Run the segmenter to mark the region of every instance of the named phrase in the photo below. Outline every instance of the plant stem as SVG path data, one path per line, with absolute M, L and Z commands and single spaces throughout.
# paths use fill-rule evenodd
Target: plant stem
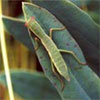
M 0 0 L 0 29 L 1 35 L 0 33 L 0 38 L 1 42 L 0 40 L 1 44 L 2 54 L 4 66 L 5 73 L 7 82 L 8 89 L 10 100 L 14 100 L 14 95 L 12 86 L 10 74 L 8 61 L 7 54 L 6 46 L 5 37 L 3 25 L 2 18 L 2 0 Z

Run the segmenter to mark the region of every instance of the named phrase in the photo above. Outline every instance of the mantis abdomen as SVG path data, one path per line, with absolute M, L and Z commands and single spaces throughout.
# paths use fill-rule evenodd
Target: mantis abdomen
M 41 40 L 42 43 L 46 49 L 55 67 L 59 73 L 61 75 L 67 80 L 69 81 L 70 80 L 69 77 L 68 73 L 67 66 L 61 54 L 60 53 L 59 49 L 57 47 L 51 39 L 50 37 L 49 37 L 45 34 Z
M 37 38 L 38 36 L 39 40 L 40 40 L 47 51 L 49 55 L 51 60 L 53 63 L 59 74 L 63 76 L 67 81 L 71 81 L 70 80 L 68 72 L 68 69 L 66 68 L 68 68 L 60 52 L 63 52 L 68 53 L 72 55 L 73 55 L 73 56 L 77 61 L 78 63 L 82 65 L 86 65 L 86 63 L 81 62 L 75 54 L 74 52 L 66 50 L 58 49 L 54 42 L 52 41 L 51 37 L 48 36 L 37 22 L 34 18 L 31 18 L 27 23 L 28 28 L 36 35 Z M 54 30 L 60 30 L 65 28 L 57 28 Z M 51 31 L 50 33 L 52 33 Z
M 32 19 L 28 21 L 27 24 L 28 28 L 39 38 L 39 41 L 40 39 L 43 45 L 47 51 L 49 55 L 51 60 L 53 63 L 59 74 L 63 76 L 66 80 L 70 81 L 70 78 L 69 78 L 67 66 L 62 56 L 63 55 L 61 55 L 59 50 L 55 44 L 52 40 L 44 31 L 34 18 L 30 18 Z

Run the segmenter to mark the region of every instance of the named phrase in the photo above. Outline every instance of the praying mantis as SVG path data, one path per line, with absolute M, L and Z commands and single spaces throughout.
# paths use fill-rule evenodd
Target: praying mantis
M 86 63 L 81 62 L 79 58 L 76 56 L 74 52 L 66 50 L 60 49 L 59 50 L 54 42 L 53 43 L 52 37 L 53 31 L 62 31 L 67 28 L 64 27 L 60 28 L 51 28 L 50 30 L 49 37 L 38 23 L 35 18 L 36 17 L 31 17 L 26 23 L 25 25 L 27 26 L 30 31 L 31 29 L 32 34 L 34 34 L 36 38 L 35 37 L 35 41 L 40 41 L 45 48 L 48 53 L 49 56 L 51 60 L 51 64 L 52 70 L 59 80 L 60 80 L 61 84 L 61 90 L 65 89 L 64 88 L 64 83 L 59 75 L 60 75 L 64 78 L 69 82 L 70 81 L 70 77 L 68 73 L 68 69 L 67 65 L 64 60 L 61 54 L 61 52 L 67 53 L 72 55 L 76 60 L 79 64 L 84 65 L 86 65 Z

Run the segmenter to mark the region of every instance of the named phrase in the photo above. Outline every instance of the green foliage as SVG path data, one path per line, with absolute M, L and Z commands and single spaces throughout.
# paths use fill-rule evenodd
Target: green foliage
M 26 100 L 31 100 L 36 99 L 41 100 L 41 99 L 45 100 L 49 99 L 56 100 L 61 100 L 60 97 L 55 89 L 49 81 L 42 73 L 34 72 L 33 73 L 29 72 L 27 71 L 29 70 L 24 71 L 18 70 L 14 70 L 16 71 L 12 71 L 11 74 L 12 82 L 14 90 L 14 92 L 18 94 L 20 96 Z M 3 72 L 0 76 L 0 83 L 4 85 L 6 85 L 6 79 L 4 74 Z
M 33 50 L 33 46 L 31 41 L 29 37 L 29 35 L 27 29 L 24 24 L 25 24 L 24 20 L 21 20 L 13 18 L 3 16 L 3 20 L 5 28 L 6 31 L 10 34 L 17 40 L 22 43 L 26 46 L 31 50 Z M 21 37 L 25 36 L 24 37 L 24 38 Z
M 79 47 L 80 46 L 82 49 L 85 55 L 89 60 L 90 58 L 90 63 L 92 66 L 96 65 L 98 58 L 97 59 L 99 49 L 98 46 L 98 38 L 100 26 L 95 23 L 88 14 L 81 10 L 76 6 L 70 2 L 66 0 L 66 3 L 65 0 L 54 2 L 44 2 L 47 0 L 41 0 L 41 2 L 36 0 L 33 2 L 35 3 L 47 9 L 47 10 L 44 9 L 35 5 L 33 5 L 30 3 L 23 3 L 23 9 L 25 17 L 28 19 L 32 16 L 35 16 L 36 19 L 46 33 L 49 34 L 49 29 L 52 28 L 59 27 L 63 27 L 63 25 L 56 19 L 57 18 L 67 27 L 68 31 L 67 30 L 63 31 L 58 31 L 54 32 L 53 36 L 53 40 L 59 49 L 65 49 L 73 51 L 79 57 L 82 62 L 85 62 L 85 60 L 81 50 Z M 99 77 L 87 66 L 83 66 L 79 65 L 75 59 L 70 55 L 66 54 L 63 55 L 65 61 L 69 67 L 69 73 L 71 78 L 71 82 L 68 82 L 63 79 L 65 83 L 65 86 L 64 91 L 61 91 L 61 85 L 58 79 L 55 77 L 53 72 L 52 72 L 50 60 L 48 54 L 43 46 L 42 47 L 41 43 L 39 48 L 36 52 L 40 63 L 41 64 L 46 76 L 52 83 L 55 86 L 56 90 L 54 88 L 54 91 L 58 90 L 57 91 L 62 99 L 64 100 L 69 99 L 73 100 L 77 99 L 86 100 L 91 100 L 98 99 L 99 97 L 100 89 L 99 91 L 100 85 L 99 87 L 100 82 Z M 25 21 L 13 19 L 8 17 L 3 17 L 3 20 L 5 27 L 10 34 L 16 39 L 22 43 L 26 46 L 32 51 L 33 51 L 33 47 L 34 41 L 35 40 L 31 41 L 27 29 L 24 25 Z M 30 91 L 30 92 L 34 94 L 32 89 L 32 85 L 30 85 L 27 82 L 31 80 L 33 84 L 33 89 L 35 88 L 34 85 L 37 87 L 35 91 L 37 91 L 38 96 L 41 96 L 41 86 L 45 86 L 44 84 L 46 82 L 50 84 L 46 78 L 45 77 L 45 82 L 43 81 L 43 85 L 39 82 L 44 78 L 40 76 L 39 77 L 33 76 L 36 79 L 33 79 L 29 76 L 24 73 L 23 74 L 18 74 L 20 79 L 21 75 L 25 82 L 26 90 L 28 89 L 28 86 L 31 86 Z M 25 98 L 25 99 L 29 98 L 35 98 L 35 96 L 27 93 L 28 92 L 24 91 L 23 86 L 22 88 L 25 93 L 26 94 L 20 94 L 22 93 L 19 88 L 19 91 L 16 83 L 13 83 L 15 88 L 16 93 Z M 47 99 L 53 97 L 58 98 L 57 93 L 48 96 L 48 92 L 50 95 L 49 88 L 51 91 L 54 87 L 51 90 L 51 86 L 47 85 L 48 90 L 47 91 L 46 97 Z M 77 70 L 75 69 L 79 67 L 83 67 L 82 68 Z M 79 44 L 79 46 L 78 45 L 75 41 L 76 40 Z M 34 84 L 35 80 L 38 84 Z M 57 17 L 55 18 L 52 14 L 53 14 Z M 27 78 L 30 77 L 29 80 Z M 16 77 L 16 79 L 14 81 L 18 79 Z M 22 85 L 18 85 L 19 87 Z M 50 11 L 51 13 L 47 12 Z M 75 40 L 73 39 L 74 36 Z M 42 99 L 42 97 L 39 98 Z
M 68 0 L 73 3 L 79 7 L 81 7 L 85 5 L 86 6 L 91 3 L 89 2 L 92 0 Z
M 70 71 L 71 81 L 69 84 L 66 80 L 65 82 L 66 86 L 63 92 L 61 91 L 61 87 L 59 85 L 58 80 L 56 80 L 53 73 L 52 72 L 49 58 L 45 50 L 42 46 L 38 49 L 37 53 L 39 60 L 44 70 L 46 75 L 54 85 L 56 82 L 56 87 L 59 93 L 63 99 L 80 99 L 78 98 L 87 99 L 93 99 L 98 98 L 98 93 L 99 81 L 98 77 L 86 66 L 78 70 L 73 69 L 76 68 L 79 66 L 80 66 L 72 57 L 68 55 L 64 55 L 65 60 L 69 67 L 72 69 Z M 34 16 L 38 22 L 42 27 L 46 33 L 49 33 L 49 29 L 52 28 L 59 27 L 63 27 L 63 25 L 52 15 L 44 9 L 41 8 L 35 5 L 30 4 L 26 3 L 24 5 L 23 3 L 23 8 L 24 14 L 26 18 L 27 19 L 28 19 L 32 16 Z M 82 53 L 80 49 L 77 44 L 71 36 L 68 31 L 64 31 L 60 33 L 56 32 L 55 33 L 53 37 L 54 37 L 53 39 L 56 44 L 59 47 L 57 48 L 61 48 L 69 50 L 74 51 L 81 60 L 84 61 L 84 56 L 83 58 Z M 97 95 L 93 96 L 93 90 Z M 89 82 L 91 85 L 91 87 L 88 86 Z M 93 88 L 92 92 L 89 90 Z M 87 80 L 87 81 L 84 80 L 88 79 Z M 90 83 L 92 82 L 93 84 Z M 95 91 L 94 89 L 95 87 Z M 67 45 L 68 44 L 70 45 Z
M 92 66 L 93 70 L 94 68 L 96 72 L 97 72 L 99 68 L 98 69 L 99 63 L 99 38 L 100 32 L 99 34 L 100 26 L 97 24 L 96 24 L 88 14 L 79 8 L 68 0 L 58 0 L 52 1 L 52 0 L 48 2 L 48 0 L 31 0 L 33 3 L 45 8 L 49 11 L 54 15 L 56 16 L 56 18 L 60 20 L 66 27 L 70 33 L 78 43 L 84 54 L 89 65 Z M 83 2 L 84 4 L 84 1 L 78 0 L 80 3 Z M 75 3 L 76 0 L 75 1 L 71 0 Z M 80 4 L 81 7 L 82 4 Z M 94 53 L 95 51 L 95 55 Z M 76 3 L 77 5 L 77 2 Z

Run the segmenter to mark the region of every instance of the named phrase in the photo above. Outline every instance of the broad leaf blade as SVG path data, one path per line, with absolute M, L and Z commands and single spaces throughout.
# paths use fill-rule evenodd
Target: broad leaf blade
M 4 25 L 7 32 L 11 35 L 17 40 L 28 47 L 32 52 L 34 50 L 34 48 L 30 39 L 27 29 L 24 24 L 25 24 L 25 21 L 14 18 L 3 16 L 3 19 L 2 17 Z
M 99 73 L 98 70 L 99 72 L 99 44 L 100 26 L 95 23 L 92 19 L 87 13 L 83 11 L 74 4 L 70 2 L 70 0 L 56 0 L 58 1 L 54 0 L 55 1 L 49 0 L 51 1 L 45 0 L 30 0 L 34 2 L 33 3 L 45 8 L 58 18 L 67 28 L 70 33 L 75 39 L 77 41 L 85 56 L 87 61 L 95 71 Z M 72 1 L 74 0 L 71 0 Z M 75 4 L 75 1 L 74 2 Z
M 90 4 L 91 0 L 68 0 L 73 3 L 79 7 L 80 7 Z
M 46 74 L 46 75 L 55 86 L 55 82 L 56 83 L 56 87 L 58 91 L 63 99 L 87 99 L 89 100 L 91 97 L 91 99 L 95 99 L 98 98 L 99 94 L 100 91 L 98 90 L 99 84 L 99 79 L 91 69 L 90 69 L 86 66 L 82 68 L 80 70 L 76 70 L 73 68 L 78 68 L 76 67 L 80 66 L 73 57 L 68 55 L 64 55 L 65 60 L 68 65 L 69 67 L 70 65 L 71 70 L 70 74 L 71 78 L 71 82 L 69 84 L 66 80 L 65 82 L 66 86 L 63 92 L 61 92 L 58 80 L 56 80 L 52 72 L 49 58 L 47 53 L 43 47 L 40 47 L 37 52 L 38 57 L 41 64 Z M 63 27 L 63 25 L 52 15 L 44 9 L 41 8 L 35 5 L 33 5 L 29 3 L 25 3 L 23 6 L 23 10 L 26 18 L 28 20 L 30 17 L 35 16 L 35 17 L 38 22 L 42 27 L 47 34 L 49 33 L 49 29 L 52 28 L 59 27 Z M 84 58 L 80 49 L 77 44 L 71 36 L 67 30 L 60 32 L 56 31 L 53 37 L 54 41 L 58 47 L 59 48 L 61 48 L 73 51 L 77 54 L 76 55 L 82 60 L 80 61 L 84 61 Z M 88 84 L 91 84 L 91 87 L 88 87 Z M 77 91 L 81 91 L 81 93 L 79 92 Z M 90 83 L 92 82 L 93 84 Z M 94 95 L 92 94 L 95 93 Z M 95 91 L 94 89 L 95 87 Z M 87 79 L 89 80 L 86 80 Z
M 81 87 L 78 84 L 74 77 L 73 77 L 73 75 L 71 77 L 74 81 L 72 81 L 72 83 L 69 84 L 72 84 L 72 86 L 71 85 L 70 86 L 68 86 L 68 84 L 67 85 L 68 87 L 69 87 L 69 90 L 67 91 L 67 97 L 66 94 L 64 94 L 65 98 L 71 98 L 71 99 L 75 99 L 76 98 L 77 99 L 77 98 L 81 98 L 84 97 L 86 100 L 88 97 L 86 97 L 82 89 L 80 90 Z M 48 69 L 48 66 L 51 68 L 51 66 L 50 66 L 50 62 L 47 62 L 47 59 L 49 59 L 48 56 L 46 56 L 47 55 L 48 55 L 44 50 L 43 54 L 40 54 L 40 59 L 42 58 L 44 58 L 44 54 L 45 54 L 46 58 L 44 59 L 44 62 L 43 59 L 39 61 L 43 62 L 43 65 L 46 65 L 47 67 L 46 66 L 44 70 Z M 13 24 L 13 27 L 16 27 L 16 26 L 19 27 L 16 25 L 16 22 L 15 19 L 10 18 L 10 19 L 8 17 L 3 17 L 3 20 L 6 27 L 9 27 L 6 22 L 8 22 Z M 50 69 L 44 73 L 46 73 L 47 77 L 49 77 L 48 74 L 52 75 L 54 77 L 53 73 L 50 73 L 50 71 L 52 72 L 52 70 Z M 61 91 L 61 84 L 59 84 L 59 81 L 58 82 L 56 78 L 54 79 L 55 81 L 53 82 L 55 86 L 56 85 L 56 80 L 58 85 L 59 84 L 59 87 Z M 8 30 L 10 34 L 12 34 L 16 40 L 17 39 L 16 37 L 16 35 L 13 35 L 14 31 L 11 30 Z M 20 26 L 20 23 L 22 23 L 23 24 L 23 22 L 22 21 L 19 21 L 17 23 L 19 23 L 19 26 Z M 20 41 L 20 35 L 19 35 L 19 38 L 18 41 L 20 41 L 21 42 L 22 41 L 23 44 L 23 40 Z M 22 34 L 21 30 L 19 30 L 20 32 L 17 31 L 16 33 L 18 32 L 18 33 L 21 33 Z M 77 91 L 81 91 L 81 93 L 77 94 Z M 33 46 L 30 46 L 31 49 L 31 51 L 33 48 L 32 48 Z M 22 28 L 26 28 L 24 26 L 21 26 Z M 81 97 L 81 93 L 84 94 L 84 95 L 82 95 L 82 97 Z M 26 38 L 27 39 L 27 37 L 24 36 L 24 38 Z M 24 43 L 25 46 L 27 43 Z M 28 34 L 27 31 L 26 32 Z M 24 41 L 27 42 L 27 41 Z M 46 64 L 49 64 L 49 65 Z M 74 95 L 72 96 L 72 95 Z M 41 51 L 40 52 L 41 52 Z M 46 54 L 45 53 L 46 53 Z M 50 70 L 50 71 L 49 71 Z M 74 85 L 73 85 L 74 84 Z M 80 87 L 80 88 L 79 87 Z M 63 98 L 63 97 L 62 98 Z
M 24 27 L 24 22 L 21 21 L 19 19 L 18 22 L 17 22 L 18 24 L 16 24 L 16 20 L 15 19 L 10 19 L 8 17 L 5 17 L 3 19 L 4 20 L 4 23 L 6 27 L 10 27 L 8 28 L 9 29 L 8 31 L 9 31 L 10 34 L 12 34 L 15 38 L 16 38 L 16 35 L 13 35 L 14 34 L 14 31 L 16 32 L 16 34 L 19 34 L 19 38 L 17 38 L 19 40 L 21 38 L 22 39 L 22 37 L 20 37 L 20 34 L 24 34 L 25 33 L 25 34 L 28 34 L 26 29 L 26 32 L 23 33 L 23 32 L 20 30 L 22 28 L 24 30 L 25 27 Z M 90 86 L 90 87 L 88 85 L 84 87 L 87 88 L 87 90 L 89 91 L 89 90 L 93 90 L 94 89 L 94 91 L 90 91 L 90 92 L 92 92 L 91 95 L 94 96 L 95 99 L 97 95 L 97 98 L 98 98 L 98 92 L 97 91 L 99 89 L 98 84 L 100 83 L 97 81 L 97 77 L 94 82 L 94 80 L 92 81 L 92 79 L 94 78 L 94 75 L 92 75 L 90 74 L 89 78 L 87 76 L 88 76 L 87 73 L 88 73 L 88 70 L 85 77 L 87 77 L 85 80 L 87 80 L 87 78 L 90 79 L 90 80 L 87 81 L 90 81 L 90 82 L 88 82 L 90 84 L 95 86 Z M 84 81 L 84 78 L 82 82 L 84 82 L 83 85 L 85 84 L 85 82 L 87 83 L 86 81 Z M 33 46 L 28 47 L 31 48 L 31 50 L 33 50 Z M 14 30 L 11 30 L 12 25 L 14 29 Z M 26 40 L 27 40 L 27 37 L 23 37 L 26 38 Z M 56 38 L 60 36 L 58 35 Z M 23 25 L 20 25 L 20 24 L 23 24 Z M 47 29 L 47 32 L 49 29 Z M 23 42 L 23 40 L 20 41 Z M 96 94 L 96 96 L 93 95 Z M 20 26 L 21 28 L 18 27 Z M 17 29 L 18 31 L 16 31 Z M 20 31 L 20 33 L 18 31 Z M 26 45 L 26 43 L 24 43 Z M 30 45 L 32 44 L 30 43 Z M 91 84 L 93 82 L 93 84 Z M 99 83 L 97 84 L 97 82 Z M 54 38 L 55 41 L 55 38 Z M 24 41 L 27 42 L 27 41 Z M 30 41 L 32 41 L 30 40 Z M 89 71 L 89 72 L 91 72 Z M 93 78 L 92 77 L 93 76 Z M 93 87 L 91 88 L 91 87 Z M 96 87 L 96 89 L 95 88 Z M 88 88 L 90 88 L 88 89 Z M 92 88 L 94 88 L 92 89 Z M 7 24 L 8 23 L 8 24 Z M 11 24 L 10 24 L 11 23 Z M 11 25 L 11 26 L 10 25 Z M 17 32 L 18 32 L 18 33 Z M 23 35 L 22 35 L 23 36 Z M 26 36 L 26 35 L 25 35 Z M 51 66 L 50 66 L 51 67 Z M 91 77 L 91 78 L 90 78 Z M 92 78 L 92 79 L 91 79 Z M 95 92 L 96 91 L 96 92 Z
M 31 73 L 31 72 L 18 70 L 16 71 L 12 71 L 11 75 L 12 81 L 13 86 L 14 90 L 15 93 L 20 96 L 26 100 L 31 100 L 36 99 L 41 100 L 41 99 L 45 100 L 49 99 L 56 100 L 61 100 L 60 97 L 55 89 L 49 81 L 43 74 L 36 72 Z M 0 83 L 2 83 L 6 85 L 6 81 L 5 74 L 3 73 L 1 74 L 0 75 Z

